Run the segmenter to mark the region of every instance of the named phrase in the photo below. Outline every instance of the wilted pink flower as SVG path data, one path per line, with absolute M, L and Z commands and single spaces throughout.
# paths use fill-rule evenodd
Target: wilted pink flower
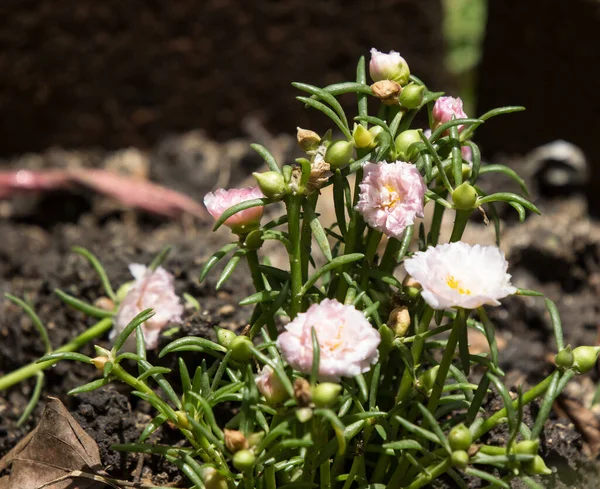
M 459 241 L 428 248 L 425 252 L 417 252 L 404 262 L 405 269 L 422 287 L 422 297 L 433 309 L 444 309 L 458 307 L 474 309 L 485 304 L 496 306 L 500 304 L 498 300 L 518 291 L 510 282 L 511 275 L 507 273 L 508 264 L 501 250 L 494 246 L 470 245 Z
M 410 71 L 408 65 L 404 59 L 398 52 L 392 51 L 387 54 L 381 52 L 374 48 L 371 48 L 371 57 L 369 67 L 370 76 L 374 82 L 385 80 L 395 81 L 401 85 L 405 85 L 409 82 Z
M 269 365 L 265 365 L 255 378 L 256 384 L 260 392 L 270 404 L 276 404 L 287 399 L 288 395 L 283 385 L 275 372 Z
M 320 349 L 319 380 L 339 381 L 341 377 L 353 377 L 369 370 L 371 365 L 377 362 L 379 355 L 377 348 L 380 342 L 380 334 L 357 309 L 350 305 L 344 305 L 335 300 L 325 299 L 319 304 L 313 304 L 305 313 L 301 313 L 286 326 L 286 331 L 278 337 L 277 345 L 287 363 L 300 372 L 311 373 L 313 359 L 312 336 L 311 332 L 314 327 Z
M 181 322 L 181 317 L 184 310 L 179 298 L 175 293 L 173 276 L 163 268 L 159 267 L 154 271 L 141 264 L 130 264 L 129 269 L 135 280 L 128 291 L 125 297 L 121 302 L 115 318 L 114 325 L 111 335 L 111 339 L 117 336 L 137 314 L 146 309 L 152 308 L 156 314 L 142 325 L 146 347 L 151 349 L 156 347 L 160 331 L 170 322 Z
M 433 128 L 434 129 L 443 124 L 450 121 L 454 118 L 459 119 L 467 117 L 463 109 L 463 102 L 460 98 L 448 97 L 441 97 L 437 99 L 432 110 Z M 458 125 L 458 131 L 463 131 L 464 125 Z
M 356 208 L 362 215 L 368 225 L 390 237 L 400 238 L 406 227 L 414 222 L 415 217 L 423 217 L 424 195 L 427 188 L 421 175 L 414 165 L 400 161 L 392 163 L 367 163 L 364 167 L 364 174 L 360 189 L 359 200 Z
M 246 201 L 264 197 L 258 186 L 239 189 L 218 189 L 214 192 L 208 193 L 204 199 L 204 203 L 209 213 L 217 220 L 225 210 L 235 205 Z M 244 234 L 257 228 L 261 219 L 263 214 L 264 206 L 256 206 L 239 212 L 227 219 L 225 223 L 235 234 Z

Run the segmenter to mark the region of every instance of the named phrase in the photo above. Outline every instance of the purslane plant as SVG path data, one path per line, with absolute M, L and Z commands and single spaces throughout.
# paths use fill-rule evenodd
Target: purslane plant
M 477 118 L 466 117 L 460 100 L 430 91 L 411 71 L 400 54 L 373 51 L 369 71 L 374 84 L 367 84 L 365 60 L 359 60 L 356 80 L 320 88 L 300 82 L 293 85 L 307 94 L 296 98 L 329 118 L 341 139 L 299 128 L 298 143 L 305 154 L 292 165 L 281 166 L 264 146 L 253 145 L 270 169 L 255 176 L 259 188 L 222 190 L 207 195 L 205 205 L 216 220 L 215 229 L 227 224 L 237 238 L 215 253 L 205 264 L 200 280 L 230 254 L 216 285 L 221 288 L 241 262 L 246 261 L 256 292 L 239 303 L 254 308 L 247 327 L 241 335 L 217 327 L 217 342 L 190 336 L 171 341 L 160 353 L 161 357 L 184 351 L 198 352 L 198 365 L 193 371 L 178 357 L 178 375 L 148 362 L 143 326 L 154 313 L 143 310 L 119 333 L 111 350 L 97 347 L 97 358 L 54 352 L 41 360 L 73 359 L 95 365 L 103 376 L 71 393 L 91 391 L 116 380 L 131 385 L 134 394 L 155 407 L 157 413 L 135 444 L 119 445 L 114 449 L 162 455 L 178 466 L 196 488 L 265 488 L 420 488 L 445 475 L 459 487 L 467 487 L 466 477 L 483 479 L 491 487 L 510 487 L 510 479 L 521 478 L 531 487 L 541 487 L 530 477 L 551 472 L 538 454 L 538 440 L 555 398 L 574 375 L 593 368 L 598 348 L 564 346 L 560 320 L 554 303 L 535 291 L 517 289 L 510 282 L 507 262 L 498 247 L 465 244 L 460 240 L 473 212 L 493 220 L 498 240 L 497 203 L 508 203 L 524 220 L 526 211 L 539 211 L 522 195 L 500 191 L 486 195 L 477 183 L 482 173 L 501 173 L 515 180 L 526 192 L 522 178 L 503 165 L 485 165 L 472 138 L 476 129 L 492 117 L 521 110 L 521 106 L 495 109 Z M 537 296 L 546 300 L 557 345 L 556 370 L 538 385 L 513 397 L 503 384 L 494 327 L 485 310 L 509 295 Z M 289 269 L 276 269 L 258 255 L 265 240 L 278 240 L 289 257 Z M 149 443 L 149 436 L 166 423 L 179 430 L 186 443 L 171 447 Z M 317 207 L 323 188 L 331 185 L 336 223 L 323 223 Z M 468 344 L 468 327 L 484 333 L 489 345 L 489 354 L 472 354 Z M 336 97 L 349 93 L 357 94 L 357 112 L 353 127 Z M 505 446 L 488 445 L 485 434 L 504 423 L 509 431 Z M 283 201 L 285 214 L 261 225 L 264 206 Z M 540 398 L 540 409 L 532 427 L 523 423 L 523 406 Z M 485 399 L 489 391 L 496 391 L 504 401 L 503 410 L 487 413 Z M 454 223 L 448 243 L 440 243 L 444 214 L 450 213 Z M 419 110 L 428 116 L 429 128 L 410 128 Z M 135 352 L 121 351 L 128 337 L 135 333 Z M 426 205 L 433 206 L 432 218 L 422 222 Z M 136 375 L 124 365 L 127 361 L 138 365 Z M 369 107 L 376 105 L 378 113 L 370 116 Z

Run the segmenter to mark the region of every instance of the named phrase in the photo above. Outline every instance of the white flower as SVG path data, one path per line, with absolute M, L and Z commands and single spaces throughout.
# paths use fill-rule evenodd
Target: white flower
M 121 333 L 132 319 L 145 309 L 151 308 L 156 312 L 154 316 L 141 325 L 147 349 L 152 349 L 156 347 L 161 329 L 170 322 L 180 322 L 184 309 L 179 298 L 175 293 L 173 276 L 163 268 L 159 266 L 154 272 L 141 264 L 130 264 L 129 269 L 135 280 L 120 304 L 114 323 L 113 329 L 110 336 L 111 340 Z M 135 338 L 135 333 L 130 338 Z
M 493 246 L 470 245 L 462 242 L 456 242 L 428 248 L 425 252 L 417 252 L 404 262 L 405 269 L 422 287 L 422 297 L 433 309 L 444 309 L 458 307 L 474 309 L 485 304 L 496 306 L 500 304 L 498 300 L 518 291 L 510 282 L 511 275 L 507 273 L 508 264 L 502 251 Z

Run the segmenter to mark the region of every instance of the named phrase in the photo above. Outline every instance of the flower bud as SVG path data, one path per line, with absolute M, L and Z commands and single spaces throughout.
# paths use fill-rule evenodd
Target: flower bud
M 452 193 L 452 200 L 456 208 L 460 210 L 469 210 L 473 209 L 476 205 L 477 200 L 478 196 L 477 190 L 471 185 L 466 181 L 454 189 Z
M 276 171 L 268 171 L 262 173 L 254 172 L 253 175 L 257 182 L 260 189 L 264 196 L 274 201 L 279 200 L 286 194 L 286 187 L 283 175 Z
M 321 140 L 320 136 L 316 132 L 298 127 L 297 130 L 297 142 L 301 149 L 305 152 L 316 150 Z
M 309 405 L 312 399 L 311 389 L 309 382 L 305 379 L 301 377 L 295 379 L 293 384 L 294 396 L 299 406 L 303 407 Z
M 381 142 L 381 133 L 386 134 L 384 131 L 383 127 L 376 125 L 375 125 L 368 129 L 368 132 L 372 135 L 373 141 L 371 145 L 371 147 L 375 147 L 377 144 Z
M 378 330 L 380 334 L 381 341 L 378 348 L 380 353 L 380 357 L 385 358 L 392 349 L 393 347 L 393 341 L 395 336 L 393 330 L 385 324 L 382 324 Z
M 236 452 L 233 457 L 232 462 L 233 462 L 233 466 L 241 472 L 245 472 L 250 470 L 254 467 L 255 461 L 255 455 L 249 450 L 245 449 Z
M 394 81 L 386 80 L 376 82 L 371 85 L 371 89 L 374 96 L 378 98 L 383 104 L 388 105 L 398 105 L 399 101 L 399 96 L 402 90 L 401 85 Z
M 472 441 L 472 436 L 469 429 L 462 423 L 451 429 L 448 438 L 449 444 L 453 451 L 460 450 L 468 450 L 471 445 Z
M 93 357 L 92 362 L 97 369 L 102 372 L 103 372 L 105 364 L 109 361 L 108 357 L 104 356 L 98 356 L 94 358 Z
M 324 159 L 331 167 L 336 168 L 342 167 L 348 164 L 353 154 L 354 144 L 351 142 L 343 140 L 339 140 L 334 142 L 327 148 Z
M 400 104 L 404 107 L 408 109 L 414 109 L 419 108 L 423 101 L 425 87 L 414 83 L 411 83 L 404 87 L 400 95 L 399 100 Z
M 248 436 L 247 440 L 250 447 L 254 447 L 260 443 L 264 438 L 265 436 L 265 432 L 263 431 L 259 431 L 261 432 L 252 433 L 252 434 Z
M 432 390 L 436 380 L 439 368 L 439 365 L 437 365 L 425 372 L 417 379 L 417 389 L 427 397 L 431 395 Z
M 206 489 L 228 489 L 228 486 L 226 478 L 220 474 L 217 470 L 212 467 L 206 467 L 203 471 L 202 476 L 203 482 Z
M 366 148 L 371 146 L 373 142 L 374 138 L 373 134 L 361 124 L 359 124 L 354 126 L 353 136 L 354 142 L 357 148 Z
M 517 443 L 514 448 L 514 452 L 517 454 L 535 455 L 538 453 L 539 445 L 539 440 L 524 440 Z
M 217 338 L 217 342 L 222 346 L 228 348 L 233 339 L 237 337 L 236 333 L 230 330 L 216 326 L 215 325 L 215 329 Z
M 300 423 L 305 423 L 311 419 L 313 415 L 313 412 L 311 408 L 305 407 L 303 408 L 297 409 L 295 412 L 296 417 Z
M 576 372 L 581 374 L 589 372 L 596 364 L 599 352 L 600 352 L 600 347 L 582 346 L 574 349 L 573 352 L 574 361 L 573 363 L 573 367 Z
M 189 429 L 190 425 L 187 414 L 185 411 L 184 411 L 179 410 L 175 412 L 177 421 L 177 426 L 183 429 Z
M 552 475 L 552 470 L 548 468 L 541 456 L 536 455 L 533 460 L 523 463 L 523 467 L 525 471 L 530 475 Z
M 123 301 L 128 294 L 128 293 L 133 286 L 135 282 L 134 281 L 130 281 L 123 284 L 119 287 L 116 293 L 116 302 L 119 304 Z
M 109 311 L 111 311 L 115 309 L 115 303 L 109 298 L 105 296 L 104 296 L 97 298 L 94 302 L 94 306 L 101 309 Z
M 463 450 L 456 450 L 458 451 L 453 451 L 451 456 L 453 465 L 455 467 L 462 470 L 466 468 L 468 464 L 469 460 L 469 456 L 467 452 Z
M 258 250 L 262 245 L 264 241 L 263 236 L 263 232 L 260 228 L 256 230 L 252 231 L 245 237 L 244 242 L 244 248 L 251 250 Z
M 251 340 L 246 336 L 237 336 L 231 340 L 228 348 L 232 351 L 232 359 L 236 361 L 242 362 L 246 362 L 252 358 L 253 354 L 250 348 L 253 344 Z
M 312 399 L 314 403 L 317 408 L 326 408 L 331 406 L 335 404 L 339 397 L 342 387 L 338 384 L 327 382 L 323 382 L 316 386 L 312 390 Z
M 386 54 L 379 51 L 373 48 L 371 51 L 371 57 L 369 65 L 369 70 L 371 78 L 376 82 L 383 80 L 392 80 L 402 85 L 408 84 L 410 73 L 409 66 L 399 53 L 392 51 Z
M 574 358 L 573 351 L 570 344 L 568 345 L 556 355 L 554 359 L 554 362 L 557 367 L 561 369 L 569 369 L 573 366 L 574 362 Z
M 395 148 L 400 159 L 407 162 L 415 159 L 418 154 L 418 147 L 415 145 L 422 142 L 421 138 L 417 130 L 406 130 L 398 135 L 395 140 Z
M 265 365 L 256 377 L 255 380 L 257 387 L 260 392 L 265 398 L 268 404 L 277 404 L 284 401 L 288 398 L 288 394 L 281 381 L 273 369 L 269 365 Z
M 467 117 L 463 109 L 463 103 L 460 98 L 448 97 L 440 97 L 436 101 L 432 110 L 432 118 L 433 122 L 432 129 L 435 129 L 441 125 L 450 121 L 454 118 L 459 119 Z M 459 125 L 457 129 L 460 133 L 463 129 L 464 125 Z M 448 131 L 445 132 L 447 135 Z
M 411 323 L 411 319 L 409 311 L 406 306 L 400 306 L 391 311 L 388 320 L 388 326 L 394 331 L 396 336 L 401 337 L 405 336 L 409 328 Z
M 224 429 L 224 440 L 226 448 L 231 452 L 235 453 L 239 451 L 248 449 L 249 445 L 248 441 L 242 432 L 236 430 Z

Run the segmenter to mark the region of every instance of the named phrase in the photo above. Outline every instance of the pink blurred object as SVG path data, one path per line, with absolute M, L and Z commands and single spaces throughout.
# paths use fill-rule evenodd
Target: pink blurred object
M 136 208 L 165 217 L 176 218 L 183 214 L 188 213 L 203 220 L 208 220 L 208 214 L 202 205 L 189 197 L 183 194 L 151 182 L 135 178 L 123 176 L 106 170 L 96 169 L 78 169 L 74 170 L 20 170 L 4 172 L 0 172 L 0 199 L 9 198 L 18 193 L 27 191 L 40 193 L 45 191 L 66 189 L 75 185 L 85 186 L 101 194 L 114 198 L 122 204 Z
M 437 99 L 432 110 L 432 114 L 433 124 L 432 129 L 435 129 L 441 125 L 450 121 L 454 118 L 459 119 L 468 117 L 463 109 L 463 102 L 461 98 L 457 97 L 457 98 L 448 96 L 444 97 Z M 458 132 L 462 131 L 465 125 L 458 125 Z

